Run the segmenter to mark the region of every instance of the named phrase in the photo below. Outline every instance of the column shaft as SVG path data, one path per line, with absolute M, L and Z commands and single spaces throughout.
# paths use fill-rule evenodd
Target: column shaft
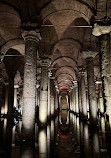
M 37 60 L 36 56 L 37 50 L 37 45 L 36 41 L 32 40 L 33 39 L 29 39 L 25 41 L 25 60 L 24 75 L 24 79 L 23 96 L 23 110 L 22 121 L 23 125 L 22 132 L 23 139 L 28 140 L 34 140 L 34 136 L 35 122 L 35 107 L 36 97 L 35 99 L 36 93 L 36 64 Z
M 100 66 L 101 72 L 102 83 L 104 94 L 103 92 L 104 96 L 103 94 L 105 109 L 106 107 L 106 112 L 109 117 L 110 128 L 111 126 L 111 60 L 110 45 L 110 34 L 104 34 L 106 35 L 102 35 L 99 37 L 100 51 L 100 64 L 101 62 Z
M 42 74 L 41 85 L 40 96 L 40 100 L 39 115 L 39 120 L 41 124 L 42 126 L 42 124 L 46 124 L 47 122 L 47 113 L 48 99 L 48 65 L 42 65 Z
M 48 78 L 48 117 L 50 117 L 51 113 L 51 101 L 50 96 L 51 98 L 50 93 L 50 78 Z
M 81 99 L 81 83 L 79 79 L 78 86 L 78 98 L 79 110 L 79 114 L 81 115 L 82 114 L 82 110 Z
M 87 117 L 87 107 L 86 94 L 86 88 L 84 75 L 81 75 L 81 103 L 82 111 L 82 115 L 83 117 Z
M 5 87 L 5 114 L 7 114 L 8 110 L 8 84 L 6 84 Z
M 94 124 L 97 122 L 97 105 L 96 92 L 94 78 L 94 71 L 93 58 L 91 57 L 86 59 L 87 69 L 87 74 L 88 88 L 89 102 L 90 118 L 91 123 Z
M 12 75 L 10 75 L 9 78 L 8 93 L 8 117 L 9 115 L 10 119 L 13 119 L 14 115 L 14 111 L 13 107 L 14 101 L 14 76 Z
M 0 116 L 1 114 L 1 109 L 3 105 L 3 82 L 0 82 Z

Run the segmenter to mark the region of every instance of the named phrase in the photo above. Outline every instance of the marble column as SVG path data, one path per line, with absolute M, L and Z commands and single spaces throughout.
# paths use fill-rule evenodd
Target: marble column
M 45 59 L 43 60 L 42 61 L 42 76 L 41 81 L 40 96 L 40 100 L 39 113 L 39 117 L 40 125 L 46 125 L 47 121 L 47 117 L 48 109 L 47 110 L 48 106 L 48 67 L 49 59 Z
M 27 142 L 29 141 L 34 142 L 35 136 L 35 112 L 36 94 L 36 78 L 37 64 L 36 66 L 37 60 L 37 42 L 39 41 L 40 37 L 40 36 L 39 32 L 34 30 L 35 31 L 24 31 L 22 34 L 23 37 L 25 41 L 25 61 L 24 74 L 24 78 L 23 95 L 23 107 L 22 124 L 22 140 Z
M 94 78 L 94 66 L 93 59 L 97 54 L 97 52 L 91 51 L 84 52 L 86 51 L 82 52 L 83 57 L 86 58 L 87 75 L 88 88 L 89 104 L 90 117 L 90 121 L 92 125 L 96 125 L 97 121 L 97 105 L 96 90 Z

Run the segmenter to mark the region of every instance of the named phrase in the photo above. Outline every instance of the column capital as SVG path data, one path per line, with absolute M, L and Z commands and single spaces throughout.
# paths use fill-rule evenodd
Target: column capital
M 29 30 L 31 31 L 25 30 L 20 31 L 22 32 L 22 36 L 25 41 L 29 40 L 33 40 L 33 41 L 37 42 L 41 40 L 41 37 L 38 29 L 36 30 Z
M 42 66 L 46 66 L 50 64 L 51 59 L 48 57 L 45 56 L 41 58 L 41 64 Z
M 82 57 L 86 59 L 90 58 L 94 58 L 98 53 L 97 51 L 82 51 Z
M 95 22 L 94 27 L 92 33 L 94 36 L 99 36 L 105 34 L 109 34 L 111 31 L 111 25 L 106 26 L 104 25 L 102 26 L 96 23 Z

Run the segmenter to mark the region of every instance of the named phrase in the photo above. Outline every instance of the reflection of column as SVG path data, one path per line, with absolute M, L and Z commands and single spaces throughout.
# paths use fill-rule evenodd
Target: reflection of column
M 39 158 L 47 158 L 47 140 L 46 133 L 45 129 L 41 129 L 43 130 L 40 130 L 38 138 L 39 148 Z
M 37 43 L 39 40 L 39 33 L 38 33 L 35 31 L 24 31 L 22 35 L 23 35 L 25 42 L 25 61 L 24 74 L 24 78 L 23 95 L 23 107 L 22 124 L 22 139 L 24 139 L 28 141 L 33 141 L 35 136 L 34 131 L 35 133 L 35 113 L 36 93 L 36 73 L 37 67 L 36 68 L 37 57 L 36 55 L 37 51 Z
M 77 140 L 79 145 L 80 143 L 80 128 L 79 117 L 77 117 L 76 120 L 76 124 L 77 128 L 76 126 L 77 132 L 76 130 L 77 136 Z
M 48 102 L 48 59 L 44 59 L 42 62 L 42 71 L 41 69 L 42 73 L 41 71 L 42 74 L 41 83 L 40 98 L 39 115 L 39 120 L 42 125 L 47 123 L 47 114 L 48 110 L 47 112 Z
M 49 124 L 47 127 L 47 150 L 48 158 L 50 157 L 50 141 L 51 137 L 50 139 L 51 135 L 50 126 Z
M 81 83 L 81 101 L 82 113 L 82 117 L 86 117 L 87 119 L 87 107 L 86 96 L 86 92 L 85 79 L 83 73 L 81 76 L 81 81 L 80 79 Z
M 100 158 L 100 154 L 99 145 L 99 135 L 97 130 L 94 131 L 94 129 L 91 133 L 92 141 L 92 153 L 94 158 Z
M 89 152 L 91 152 L 89 138 L 89 133 L 88 124 L 84 124 L 84 152 L 85 158 L 91 158 L 91 153 Z
M 51 120 L 51 140 L 54 140 L 54 131 L 55 133 L 54 126 L 54 120 Z
M 13 126 L 12 133 L 12 146 L 15 147 L 15 132 L 16 126 Z
M 21 146 L 20 155 L 21 155 L 20 158 L 34 158 L 35 156 L 34 151 L 34 147 L 26 144 Z

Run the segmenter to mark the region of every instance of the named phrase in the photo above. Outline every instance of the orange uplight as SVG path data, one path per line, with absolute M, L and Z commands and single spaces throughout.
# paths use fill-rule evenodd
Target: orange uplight
M 69 90 L 68 89 L 66 86 L 62 86 L 61 88 L 60 86 L 60 90 L 65 89 Z
M 70 135 L 69 134 L 63 135 L 65 134 L 60 134 L 60 137 L 64 139 L 70 138 L 69 137 Z

